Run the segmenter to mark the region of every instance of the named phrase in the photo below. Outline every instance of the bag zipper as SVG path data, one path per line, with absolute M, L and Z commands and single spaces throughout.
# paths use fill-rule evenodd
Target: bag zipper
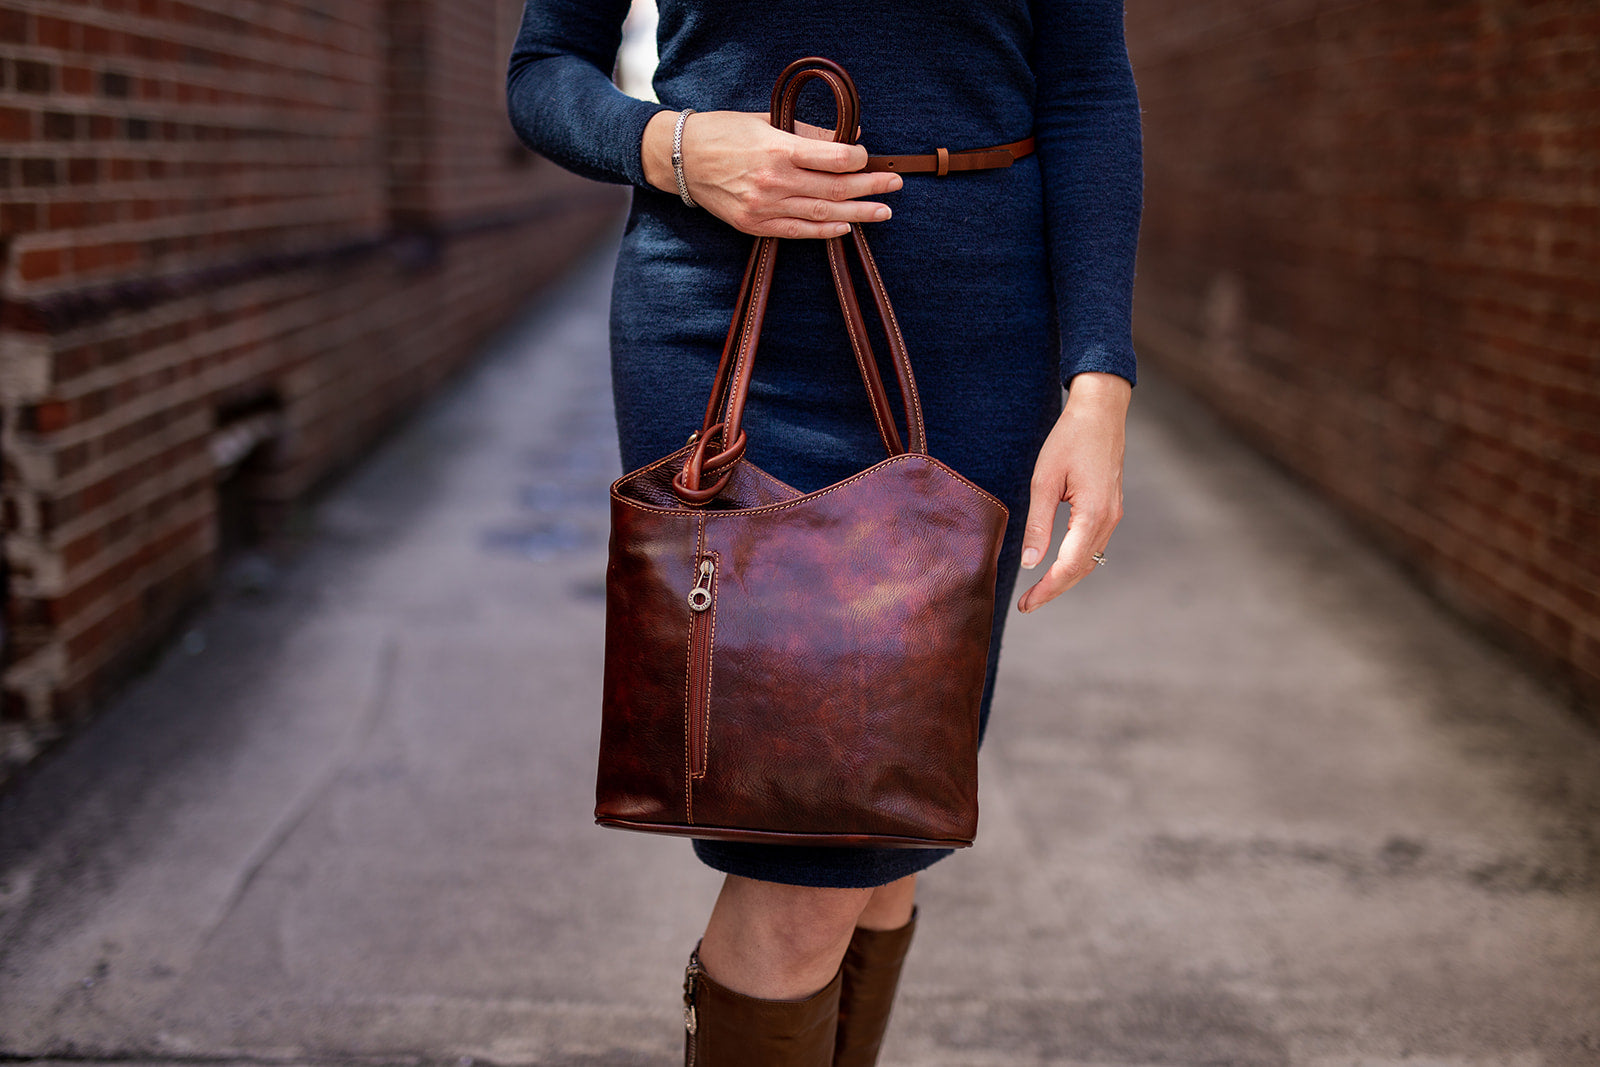
M 697 778 L 705 776 L 706 736 L 714 622 L 716 562 L 712 555 L 701 557 L 694 586 L 687 596 L 692 615 L 689 655 L 687 747 L 690 778 Z

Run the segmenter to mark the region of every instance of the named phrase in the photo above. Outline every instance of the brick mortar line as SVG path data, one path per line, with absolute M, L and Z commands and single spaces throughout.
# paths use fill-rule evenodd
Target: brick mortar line
M 141 569 L 118 586 L 119 590 L 141 595 L 153 586 L 174 576 L 197 561 L 215 558 L 215 545 L 187 553 L 169 552 L 146 568 Z M 68 660 L 64 671 L 60 672 L 58 685 L 68 687 L 90 680 L 128 651 L 130 642 L 97 642 L 94 650 L 85 654 L 77 661 Z M 127 596 L 119 599 L 113 594 L 95 600 L 94 606 L 101 609 L 97 619 L 102 619 L 132 598 Z M 206 584 L 198 584 L 187 593 L 190 602 L 216 590 L 214 581 Z M 176 616 L 168 616 L 166 622 L 169 627 Z M 155 646 L 145 645 L 146 649 L 163 647 L 158 642 Z
M 1195 364 L 1177 355 L 1174 350 L 1205 348 L 1204 336 L 1155 312 L 1145 312 L 1135 316 L 1134 332 L 1137 344 L 1154 352 L 1159 357 L 1190 370 L 1211 368 L 1208 363 Z M 1503 447 L 1508 446 L 1532 459 L 1552 459 L 1556 454 L 1534 450 L 1523 433 L 1502 433 L 1503 419 L 1483 418 L 1484 412 L 1493 412 L 1470 393 L 1454 399 L 1463 417 L 1440 420 L 1470 432 L 1475 440 L 1491 440 Z M 1535 489 L 1552 496 L 1570 483 L 1542 475 L 1521 465 L 1513 458 L 1500 468 L 1492 468 L 1498 473 L 1512 473 Z M 1385 409 L 1410 413 L 1419 410 L 1394 392 L 1378 395 Z M 1366 399 L 1342 395 L 1319 402 L 1336 410 L 1351 411 Z M 1520 413 L 1528 420 L 1522 425 L 1548 425 L 1551 421 L 1548 415 L 1531 409 Z M 1531 383 L 1576 389 L 1586 384 L 1542 379 Z M 1470 365 L 1502 370 L 1505 364 L 1486 361 L 1472 361 Z M 1211 389 L 1237 398 L 1245 396 L 1223 385 Z M 1247 342 L 1244 346 L 1248 352 L 1258 351 L 1262 346 Z M 1296 390 L 1294 396 L 1303 397 L 1313 390 Z M 1519 375 L 1519 381 L 1531 380 L 1532 375 Z M 1349 427 L 1347 421 L 1332 428 Z M 1565 428 L 1565 423 L 1555 422 L 1557 426 Z
M 1402 506 L 1375 516 L 1414 539 L 1479 575 L 1489 585 L 1521 596 L 1531 604 L 1552 614 L 1575 622 L 1595 617 L 1592 610 L 1569 598 L 1566 591 L 1569 587 L 1547 572 L 1543 575 L 1517 564 L 1516 560 L 1526 557 L 1533 562 L 1540 562 L 1539 557 L 1531 552 L 1517 552 L 1499 541 L 1483 541 L 1481 529 L 1466 528 L 1443 513 Z M 1508 583 L 1496 578 L 1510 570 L 1523 578 L 1523 583 Z
M 19 479 L 15 484 L 35 496 L 62 496 L 82 491 L 109 476 L 118 473 L 186 442 L 200 440 L 209 435 L 211 427 L 210 412 L 199 404 L 194 404 L 192 414 L 187 418 L 174 420 L 167 426 L 140 436 L 139 441 L 106 456 L 65 477 L 53 479 L 42 485 Z M 55 457 L 50 453 L 7 447 L 6 454 L 17 461 L 25 472 L 31 460 L 41 464 Z
M 214 291 L 252 278 L 288 274 L 301 269 L 397 251 L 416 241 L 442 246 L 486 232 L 526 227 L 554 215 L 618 205 L 620 199 L 609 190 L 580 189 L 543 198 L 530 205 L 466 218 L 448 220 L 413 229 L 392 228 L 368 237 L 289 252 L 267 252 L 151 278 L 135 276 L 124 280 L 35 295 L 26 300 L 10 300 L 5 303 L 6 314 L 0 325 L 20 332 L 62 334 L 73 327 L 51 320 L 100 318 L 126 308 L 150 306 L 199 292 Z
M 178 107 L 209 113 L 233 109 L 293 106 L 303 106 L 322 113 L 367 114 L 346 105 L 328 105 L 326 95 L 297 96 L 263 92 L 261 87 L 282 85 L 282 74 L 256 70 L 239 72 L 238 78 L 219 77 L 215 68 L 193 64 L 172 64 L 137 56 L 114 56 L 78 51 L 64 51 L 43 46 L 8 44 L 6 57 L 56 67 L 69 66 L 88 70 L 92 75 L 110 73 L 129 77 L 157 79 L 169 85 L 186 85 L 253 97 L 245 101 L 212 102 L 208 100 L 176 101 L 163 97 L 109 96 L 99 91 L 84 93 L 57 88 L 47 92 L 27 92 L 15 89 L 0 90 L 0 101 L 17 102 L 41 108 L 66 102 L 91 102 L 104 106 L 144 107 L 159 106 Z M 313 77 L 321 89 L 344 87 L 353 92 L 369 88 L 372 82 L 327 71 L 301 67 L 293 72 Z M 368 92 L 370 99 L 381 99 L 381 94 Z M 380 60 L 373 58 L 372 66 L 380 66 Z
M 11 592 L 28 597 L 58 597 L 87 581 L 91 581 L 109 565 L 108 560 L 115 562 L 126 543 L 105 547 L 84 560 L 69 571 L 54 566 L 61 553 L 61 546 L 35 534 L 12 531 L 5 536 L 6 555 L 14 561 L 28 561 L 36 564 L 27 578 L 16 573 L 11 579 Z M 165 485 L 166 490 L 204 482 L 210 478 L 210 466 L 201 458 L 192 458 L 185 464 L 173 464 L 173 472 L 187 472 L 187 477 L 175 485 Z M 146 539 L 154 535 L 146 528 Z M 167 477 L 182 477 L 176 473 Z
M 184 566 L 211 554 L 213 548 L 203 546 L 197 550 L 186 554 L 174 548 L 156 555 L 145 566 L 138 568 L 108 591 L 82 605 L 60 624 L 49 628 L 49 640 L 36 651 L 35 655 L 59 644 L 64 648 L 66 643 L 105 618 L 128 598 L 125 594 L 139 594 Z M 159 536 L 170 534 L 209 516 L 212 511 L 203 499 L 171 512 L 161 526 Z M 148 540 L 124 547 L 101 565 L 95 577 L 145 547 Z M 75 666 L 78 673 L 63 679 L 68 682 L 85 677 L 103 662 L 92 652 Z M 8 669 L 29 662 L 33 655 L 6 665 Z M 35 599 L 45 599 L 52 595 L 63 595 L 57 594 L 23 594 Z
M 249 312 L 265 296 L 283 292 L 284 278 L 276 276 L 237 287 L 237 299 L 224 312 L 235 316 L 210 330 L 145 350 L 138 357 L 70 379 L 74 389 L 48 392 L 46 398 L 70 401 L 177 365 L 198 353 L 213 357 L 248 344 L 252 347 L 203 372 L 140 395 L 95 418 L 80 421 L 50 435 L 16 438 L 16 451 L 46 454 L 91 440 L 150 413 L 151 397 L 174 393 L 212 394 L 236 382 L 254 378 L 262 362 L 289 372 L 303 360 L 292 353 L 273 352 L 268 345 L 292 345 L 308 328 L 320 330 L 315 342 L 318 352 L 337 348 L 383 327 L 336 314 L 330 316 L 320 302 L 322 291 L 310 286 L 290 291 L 285 299 L 274 301 L 275 332 L 264 338 Z M 164 322 L 186 323 L 195 317 L 195 304 L 207 300 L 204 293 L 167 305 L 174 313 L 139 324 L 139 329 L 158 328 Z M 422 318 L 431 312 L 403 299 L 403 294 L 386 294 L 381 301 L 413 309 L 410 318 Z M 53 483 L 67 486 L 77 475 Z M 196 389 L 197 378 L 209 379 Z M 214 304 L 197 310 L 216 311 Z
M 96 185 L 94 195 L 84 195 L 84 186 L 45 187 L 37 186 L 8 191 L 7 200 L 14 204 L 26 203 L 42 207 L 65 203 L 91 202 L 99 204 L 166 197 L 179 197 L 215 189 L 215 176 L 182 177 L 168 178 L 113 179 Z M 246 179 L 257 181 L 266 190 L 288 189 L 295 192 L 303 187 L 286 180 L 304 176 L 304 189 L 327 190 L 328 169 L 340 173 L 350 173 L 343 165 L 331 164 L 321 173 L 297 166 L 283 166 L 277 171 L 243 170 L 227 177 L 246 192 L 255 189 Z M 382 198 L 371 194 L 370 188 L 359 180 L 367 175 L 358 171 L 350 175 L 352 180 L 337 189 L 360 190 L 379 213 L 386 205 Z M 97 162 L 127 161 L 127 156 L 108 153 L 96 158 L 80 154 L 69 157 L 75 159 L 95 158 Z M 380 168 L 374 165 L 362 169 L 376 172 Z M 171 163 L 170 158 L 155 161 Z
M 177 365 L 198 352 L 211 356 L 238 347 L 239 343 L 263 340 L 258 326 L 249 326 L 249 314 L 265 299 L 272 299 L 274 314 L 291 310 L 293 306 L 315 298 L 320 294 L 312 278 L 296 285 L 292 274 L 262 276 L 214 291 L 189 294 L 155 306 L 128 313 L 139 316 L 136 321 L 109 319 L 91 323 L 75 331 L 54 336 L 62 349 L 126 338 L 130 325 L 136 333 L 168 325 L 192 322 L 201 314 L 223 314 L 229 320 L 177 341 L 144 348 L 139 354 L 80 374 L 59 384 L 70 388 L 51 387 L 37 396 L 13 398 L 7 407 L 42 399 L 72 399 Z M 274 340 L 316 320 L 314 315 L 294 318 L 266 339 Z M 29 444 L 49 444 L 45 438 L 31 437 Z M 19 331 L 12 335 L 26 338 L 40 335 Z M 242 355 L 227 361 L 232 364 L 248 358 Z
M 370 128 L 376 116 L 370 110 L 328 106 L 317 101 L 289 97 L 247 102 L 220 103 L 132 97 L 107 97 L 99 93 L 72 93 L 60 89 L 42 93 L 10 89 L 0 91 L 0 104 L 31 112 L 57 111 L 80 116 L 98 115 L 117 118 L 138 118 L 231 128 L 254 126 L 309 137 L 323 125 L 342 121 Z M 37 136 L 20 144 L 44 144 L 65 143 Z M 149 142 L 159 144 L 181 143 L 173 140 L 152 137 Z M 298 120 L 268 126 L 268 120 Z
M 7 453 L 37 457 L 52 457 L 67 448 L 97 441 L 146 417 L 165 411 L 177 411 L 191 405 L 198 416 L 209 417 L 202 398 L 215 395 L 218 386 L 210 381 L 219 375 L 220 367 L 179 379 L 141 394 L 111 408 L 101 416 L 79 421 L 51 434 L 40 436 L 18 437 L 8 442 Z M 75 472 L 64 477 L 52 477 L 50 485 L 65 487 L 81 475 Z M 248 320 L 240 320 L 234 327 L 242 334 L 248 333 Z M 181 347 L 184 342 L 175 342 L 172 347 Z
M 24 659 L 13 660 L 0 666 L 0 687 L 6 693 L 19 693 L 30 695 L 36 690 L 44 689 L 46 702 L 50 690 L 54 688 L 56 679 L 62 674 L 66 656 L 64 646 L 49 642 Z M 40 731 L 48 731 L 61 728 L 64 724 L 47 710 L 42 715 L 30 710 L 27 718 L 19 724 L 29 731 L 31 738 L 37 739 Z
M 249 32 L 231 33 L 173 21 L 169 18 L 134 15 L 98 8 L 83 12 L 63 10 L 58 0 L 10 0 L 7 7 L 18 12 L 44 16 L 52 19 L 174 44 L 203 47 L 213 51 L 245 57 L 247 53 L 233 49 L 248 46 L 255 39 Z M 249 29 L 266 28 L 278 36 L 266 45 L 296 54 L 309 44 L 341 56 L 377 56 L 377 52 L 332 51 L 324 42 L 290 31 L 295 15 L 272 3 L 258 4 L 248 20 L 241 18 L 236 10 L 223 5 L 196 4 L 204 11 L 248 23 Z M 351 39 L 361 40 L 368 25 L 329 17 L 330 22 L 342 24 Z M 66 56 L 101 55 L 97 53 L 59 50 L 46 45 L 30 44 L 24 47 Z M 300 11 L 308 13 L 313 9 L 299 4 Z
M 265 1056 L 256 1053 L 216 1054 L 176 1053 L 158 1056 L 143 1049 L 129 1054 L 86 1054 L 73 1052 L 32 1054 L 0 1053 L 0 1063 L 32 1064 L 61 1063 L 96 1065 L 111 1067 L 118 1064 L 139 1064 L 157 1067 L 162 1064 L 191 1065 L 195 1067 L 226 1067 L 233 1064 L 246 1064 L 252 1067 L 386 1067 L 397 1064 L 407 1067 L 458 1067 L 460 1056 L 417 1053 L 395 1053 L 373 1054 L 319 1052 L 307 1055 Z M 471 1057 L 473 1067 L 498 1067 L 498 1062 L 475 1053 Z
M 1528 343 L 1556 355 L 1586 357 L 1592 353 L 1577 329 L 1557 329 L 1555 340 L 1545 335 L 1531 342 L 1521 342 L 1502 331 L 1492 331 L 1485 326 L 1459 321 L 1455 330 L 1461 340 L 1473 343 L 1453 349 L 1454 358 L 1468 367 L 1504 372 L 1508 365 L 1503 358 L 1484 358 L 1480 346 L 1498 343 Z M 1344 358 L 1349 346 L 1334 346 L 1303 338 L 1291 329 L 1270 322 L 1251 321 L 1246 349 L 1301 359 L 1312 345 L 1311 352 L 1325 363 Z M 1550 365 L 1542 361 L 1518 361 L 1516 379 L 1534 384 L 1585 392 L 1592 386 L 1592 378 L 1583 372 Z M 1141 276 L 1141 294 L 1136 301 L 1152 309 L 1185 305 L 1194 309 L 1197 323 L 1203 315 L 1201 298 L 1192 298 L 1177 290 L 1161 287 L 1155 280 Z M 1145 319 L 1158 315 L 1173 329 L 1181 330 L 1191 338 L 1191 344 L 1198 346 L 1205 342 L 1204 334 L 1172 321 L 1172 316 L 1161 311 L 1144 310 Z M 1389 315 L 1387 321 L 1429 325 L 1433 320 L 1421 315 Z M 1390 351 L 1386 344 L 1374 342 L 1373 352 Z M 1513 306 L 1508 303 L 1493 305 L 1496 309 Z M 1571 348 L 1557 342 L 1571 341 Z
M 1271 22 L 1261 21 L 1258 16 L 1268 5 L 1259 4 L 1230 18 L 1211 18 L 1206 21 L 1204 29 L 1186 33 L 1172 32 L 1160 35 L 1150 45 L 1136 50 L 1135 59 L 1140 67 L 1157 69 L 1174 59 L 1190 60 L 1218 49 L 1230 49 L 1251 38 L 1281 32 L 1299 25 L 1346 14 L 1363 7 L 1382 6 L 1379 0 L 1346 0 L 1340 3 L 1322 3 L 1318 0 L 1300 0 L 1297 12 L 1292 4 L 1278 5 L 1290 9 Z M 1572 16 L 1563 11 L 1527 18 L 1522 27 L 1542 26 L 1552 22 L 1569 20 Z M 1356 61 L 1392 55 L 1400 45 L 1390 44 L 1356 54 Z M 1519 43 L 1517 33 L 1504 33 L 1499 36 L 1508 45 Z M 1471 12 L 1457 12 L 1457 17 L 1463 21 L 1471 20 Z M 1309 52 L 1318 42 L 1308 39 L 1305 47 Z
M 24 148 L 10 152 L 13 157 L 35 159 L 109 158 L 176 163 L 196 162 L 261 166 L 277 163 L 282 170 L 289 167 L 281 162 L 285 157 L 298 161 L 299 157 L 318 158 L 317 150 L 326 148 L 326 141 L 340 141 L 353 133 L 360 135 L 365 145 L 352 144 L 350 158 L 363 160 L 358 168 L 343 159 L 326 163 L 323 169 L 381 171 L 385 164 L 361 154 L 372 142 L 381 139 L 368 124 L 352 120 L 350 130 L 342 130 L 320 142 L 293 138 L 277 141 L 218 141 L 109 138 L 72 140 L 38 140 L 10 143 Z M 14 185 L 13 190 L 26 190 L 45 186 Z
M 278 200 L 260 204 L 225 207 L 203 212 L 189 211 L 147 219 L 71 229 L 34 231 L 14 238 L 12 256 L 17 257 L 32 251 L 66 250 L 81 246 L 80 236 L 96 235 L 95 244 L 153 240 L 261 228 L 315 227 L 325 231 L 332 224 L 350 220 L 349 212 L 336 210 L 344 205 L 328 198 L 319 198 L 320 205 L 329 207 L 327 212 L 313 213 L 304 211 L 310 204 L 300 200 Z M 27 300 L 59 289 L 34 293 L 12 287 L 12 299 Z M 257 220 L 257 226 L 248 225 L 251 216 Z
M 10 531 L 6 539 L 7 546 L 17 541 L 45 553 L 57 553 L 66 545 L 177 489 L 211 479 L 216 470 L 207 451 L 196 457 L 165 468 L 160 472 L 120 492 L 95 509 L 81 514 L 46 533 L 39 530 L 19 527 Z
M 83 146 L 147 147 L 167 151 L 177 147 L 205 148 L 211 153 L 204 158 L 227 158 L 226 151 L 259 146 L 272 149 L 321 148 L 328 142 L 344 142 L 355 133 L 367 138 L 374 126 L 367 115 L 344 111 L 302 116 L 278 110 L 262 115 L 230 115 L 237 121 L 209 121 L 210 116 L 198 116 L 189 111 L 194 105 L 172 104 L 175 113 L 161 113 L 155 106 L 137 112 L 63 107 L 13 108 L 34 113 L 59 112 L 78 118 L 142 119 L 152 124 L 169 122 L 186 127 L 199 127 L 232 131 L 247 129 L 275 135 L 270 141 L 263 138 L 225 141 L 190 137 L 185 129 L 172 138 L 154 133 L 140 140 L 121 134 L 100 137 L 89 134 L 64 139 L 30 132 L 28 138 L 8 143 L 12 156 L 32 158 L 58 158 L 63 154 L 80 154 Z M 0 97 L 0 104 L 9 106 L 11 102 Z M 263 158 L 273 158 L 277 151 Z
M 53 633 L 50 640 L 30 655 L 3 665 L 5 670 L 0 675 L 0 689 L 14 691 L 43 688 L 51 693 L 92 679 L 114 663 L 134 645 L 128 641 L 100 643 L 77 664 L 69 660 L 64 639 Z M 169 557 L 176 563 L 163 569 L 147 568 L 138 572 L 139 591 L 170 578 L 206 554 Z M 52 716 L 27 721 L 34 729 L 60 722 Z M 198 586 L 190 592 L 193 597 L 205 596 L 206 587 Z M 147 650 L 164 647 L 158 644 L 142 646 Z M 101 617 L 118 607 L 113 603 Z

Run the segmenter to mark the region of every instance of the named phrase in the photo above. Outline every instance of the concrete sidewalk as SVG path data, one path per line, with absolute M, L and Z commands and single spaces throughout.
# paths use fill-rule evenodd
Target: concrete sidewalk
M 80 737 L 0 804 L 0 1055 L 114 1061 L 663 1065 L 681 1061 L 681 968 L 720 882 L 681 841 L 598 829 L 590 821 L 600 679 L 607 484 L 617 472 L 606 368 L 607 251 L 496 342 L 484 362 L 321 502 L 291 563 L 240 560 L 189 634 Z M 984 763 L 980 842 L 924 876 L 923 917 L 883 1062 L 905 1066 L 1212 1064 L 1423 1067 L 1600 1064 L 1600 742 L 1496 652 L 1472 637 L 1351 536 L 1331 512 L 1236 444 L 1150 369 L 1134 394 L 1125 517 L 1102 568 L 1045 612 L 1012 621 Z

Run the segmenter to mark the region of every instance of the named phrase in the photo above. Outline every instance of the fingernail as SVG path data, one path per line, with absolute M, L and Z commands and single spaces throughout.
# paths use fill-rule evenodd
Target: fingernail
M 1030 547 L 1025 549 L 1022 554 L 1021 561 L 1022 566 L 1026 569 L 1031 569 L 1038 563 L 1041 554 L 1038 549 Z
M 892 176 L 890 190 L 892 191 L 901 189 L 904 183 L 903 179 L 899 174 Z
M 881 206 L 873 213 L 878 220 L 885 220 L 891 217 L 892 214 L 891 209 L 886 206 Z

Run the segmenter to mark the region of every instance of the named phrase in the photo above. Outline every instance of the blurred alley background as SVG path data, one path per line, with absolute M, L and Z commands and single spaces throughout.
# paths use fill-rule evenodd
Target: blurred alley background
M 505 119 L 504 72 L 522 0 L 0 1 L 0 1056 L 37 1060 L 670 1064 L 678 1046 L 676 982 L 718 881 L 680 843 L 590 826 L 608 482 L 619 473 L 605 367 L 609 270 L 629 191 L 580 179 L 524 148 Z M 1140 374 L 1130 426 L 1127 515 L 1101 568 L 1048 612 L 1012 623 L 985 763 L 981 842 L 926 879 L 925 922 L 884 1062 L 905 1065 L 1277 1064 L 1507 1067 L 1600 1063 L 1600 15 L 1590 0 L 1128 0 L 1128 39 L 1144 111 L 1147 193 L 1134 312 Z M 653 14 L 631 15 L 617 79 L 648 96 Z

